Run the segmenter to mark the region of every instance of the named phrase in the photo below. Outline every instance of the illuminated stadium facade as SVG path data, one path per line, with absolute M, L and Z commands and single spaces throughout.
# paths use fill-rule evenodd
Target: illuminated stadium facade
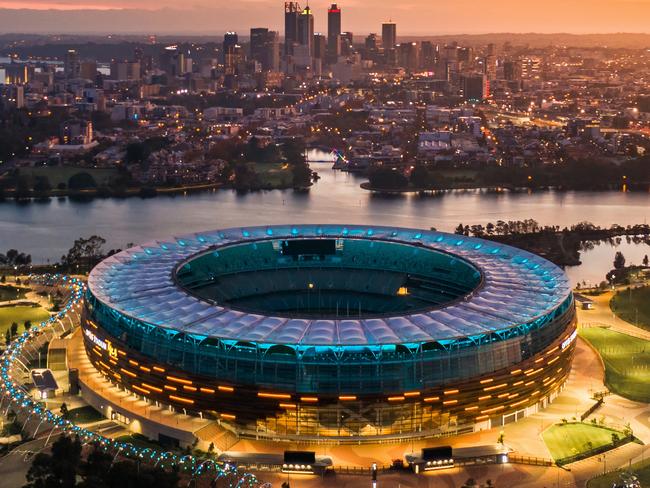
M 561 389 L 569 373 L 575 342 L 575 307 L 568 279 L 559 268 L 538 256 L 494 242 L 439 232 L 397 228 L 330 225 L 298 225 L 224 229 L 148 243 L 122 252 L 103 261 L 90 273 L 83 325 L 86 351 L 95 368 L 111 381 L 152 402 L 164 403 L 179 411 L 216 417 L 243 437 L 314 440 L 357 441 L 440 435 L 489 428 L 519 419 L 547 405 Z

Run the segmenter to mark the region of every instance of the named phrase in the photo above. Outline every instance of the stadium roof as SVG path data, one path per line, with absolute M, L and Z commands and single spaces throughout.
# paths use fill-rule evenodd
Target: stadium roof
M 546 315 L 565 301 L 571 294 L 570 283 L 562 270 L 543 258 L 522 250 L 490 241 L 434 231 L 388 227 L 328 225 L 310 224 L 290 226 L 265 226 L 216 230 L 151 242 L 125 250 L 101 262 L 91 273 L 88 280 L 89 290 L 98 300 L 127 316 L 172 332 L 181 332 L 202 338 L 211 337 L 227 340 L 269 344 L 291 344 L 333 346 L 440 342 L 505 330 L 532 322 Z M 435 309 L 385 317 L 350 319 L 293 318 L 249 313 L 214 304 L 197 298 L 176 284 L 173 274 L 179 265 L 199 253 L 222 246 L 267 239 L 302 238 L 349 238 L 375 240 L 417 245 L 454 254 L 467 260 L 482 271 L 484 279 L 482 286 L 463 299 Z

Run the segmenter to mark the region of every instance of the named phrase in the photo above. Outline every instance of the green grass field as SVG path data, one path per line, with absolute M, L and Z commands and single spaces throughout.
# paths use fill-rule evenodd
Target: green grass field
M 590 328 L 580 328 L 579 335 L 593 345 L 599 353 L 605 365 L 605 383 L 611 391 L 632 400 L 643 402 L 650 402 L 650 341 L 637 338 L 604 328 L 592 327 Z
M 650 330 L 650 287 L 643 287 L 629 290 L 623 290 L 616 293 L 610 302 L 610 306 L 616 315 L 626 321 L 634 324 L 642 328 Z
M 52 188 L 56 189 L 60 183 L 68 184 L 70 177 L 79 173 L 89 173 L 95 180 L 98 186 L 108 184 L 110 180 L 118 174 L 116 169 L 106 168 L 81 168 L 69 166 L 52 166 L 50 167 L 32 167 L 20 168 L 20 174 L 26 175 L 33 179 L 38 176 L 43 176 L 47 177 Z
M 293 180 L 293 176 L 291 171 L 288 166 L 284 165 L 281 163 L 256 163 L 254 166 L 256 172 L 257 172 L 260 183 L 263 187 L 270 186 L 274 188 L 283 188 L 291 185 Z
M 556 424 L 551 426 L 542 433 L 542 437 L 550 452 L 553 459 L 557 460 L 577 455 L 590 450 L 612 443 L 612 433 L 617 433 L 622 437 L 617 431 L 607 428 L 584 423 L 568 423 L 566 424 Z
M 588 481 L 587 488 L 611 488 L 616 483 L 620 483 L 625 478 L 625 474 L 622 472 L 612 472 Z M 624 471 L 637 477 L 640 482 L 640 486 L 645 487 L 650 487 L 650 460 L 646 460 L 645 462 L 633 464 L 630 469 Z
M 85 406 L 69 410 L 67 418 L 74 423 L 86 423 L 95 422 L 104 419 L 103 415 L 92 407 L 90 406 Z
M 0 341 L 4 341 L 5 332 L 11 326 L 12 322 L 17 322 L 19 326 L 18 331 L 20 334 L 24 331 L 23 325 L 25 321 L 30 320 L 32 324 L 36 324 L 50 317 L 49 313 L 43 308 L 39 306 L 35 307 L 27 306 L 16 306 L 14 307 L 0 307 Z
M 26 292 L 25 289 L 19 288 L 9 285 L 0 285 L 0 302 L 4 301 L 15 300 L 20 298 L 24 298 Z

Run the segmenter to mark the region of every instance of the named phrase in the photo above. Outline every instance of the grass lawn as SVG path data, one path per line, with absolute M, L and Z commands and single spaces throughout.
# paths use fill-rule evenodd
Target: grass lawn
M 95 180 L 98 186 L 106 184 L 118 174 L 116 169 L 108 168 L 81 168 L 69 166 L 53 166 L 49 167 L 32 167 L 20 168 L 19 172 L 32 178 L 39 176 L 43 176 L 47 177 L 52 188 L 56 189 L 61 182 L 67 184 L 70 177 L 76 174 L 85 172 L 90 174 Z
M 626 321 L 635 324 L 644 329 L 650 329 L 650 287 L 644 287 L 628 290 L 618 291 L 610 301 L 610 306 L 616 315 Z
M 17 322 L 19 326 L 18 331 L 21 334 L 24 330 L 23 325 L 25 321 L 30 320 L 33 324 L 37 324 L 49 318 L 50 316 L 48 312 L 43 308 L 39 306 L 35 307 L 27 306 L 17 306 L 13 307 L 0 307 L 0 340 L 4 340 L 5 331 L 11 326 L 12 322 Z
M 262 187 L 270 186 L 275 188 L 278 187 L 282 188 L 284 187 L 291 186 L 293 179 L 292 173 L 288 165 L 281 163 L 256 163 L 254 167 L 258 175 L 259 180 Z
M 476 181 L 479 172 L 476 170 L 460 168 L 456 169 L 444 169 L 436 170 L 434 173 L 444 177 L 450 180 L 471 181 Z
M 615 483 L 619 483 L 627 477 L 622 470 L 621 472 L 613 472 L 590 480 L 587 484 L 587 488 L 611 488 Z M 647 460 L 642 463 L 633 464 L 630 469 L 626 469 L 625 472 L 636 476 L 640 482 L 640 486 L 645 487 L 650 487 L 650 460 Z
M 74 423 L 86 423 L 95 422 L 104 419 L 103 415 L 96 410 L 90 406 L 86 406 L 68 410 L 68 419 Z
M 18 288 L 10 285 L 0 285 L 0 302 L 4 301 L 17 300 L 15 299 L 25 298 L 26 290 L 22 288 Z
M 590 328 L 580 328 L 579 335 L 593 345 L 598 351 L 605 365 L 605 383 L 611 391 L 635 401 L 650 402 L 650 341 L 637 338 L 604 328 L 592 327 Z
M 580 454 L 586 451 L 612 443 L 612 433 L 618 433 L 622 438 L 622 434 L 614 430 L 602 427 L 584 423 L 569 423 L 565 424 L 556 424 L 551 426 L 542 433 L 542 437 L 550 452 L 554 460 L 557 460 Z

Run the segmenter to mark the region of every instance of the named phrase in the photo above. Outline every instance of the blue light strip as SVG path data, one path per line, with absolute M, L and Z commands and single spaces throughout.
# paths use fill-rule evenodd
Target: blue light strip
M 64 319 L 73 308 L 81 304 L 87 286 L 76 278 L 56 274 L 29 278 L 44 284 L 66 286 L 72 293 L 69 300 L 59 313 L 31 328 L 12 341 L 0 358 L 0 396 L 7 399 L 18 409 L 31 417 L 36 416 L 43 422 L 66 433 L 78 436 L 85 443 L 95 444 L 105 451 L 112 451 L 130 458 L 140 459 L 162 467 L 176 467 L 196 477 L 208 472 L 216 478 L 231 478 L 231 486 L 251 488 L 260 485 L 257 479 L 252 473 L 241 473 L 233 466 L 217 462 L 211 459 L 205 459 L 190 455 L 183 456 L 173 453 L 138 447 L 128 443 L 116 441 L 76 425 L 70 421 L 54 413 L 37 402 L 19 386 L 18 382 L 12 377 L 11 372 L 20 358 L 24 348 L 34 339 L 52 327 L 56 322 Z

